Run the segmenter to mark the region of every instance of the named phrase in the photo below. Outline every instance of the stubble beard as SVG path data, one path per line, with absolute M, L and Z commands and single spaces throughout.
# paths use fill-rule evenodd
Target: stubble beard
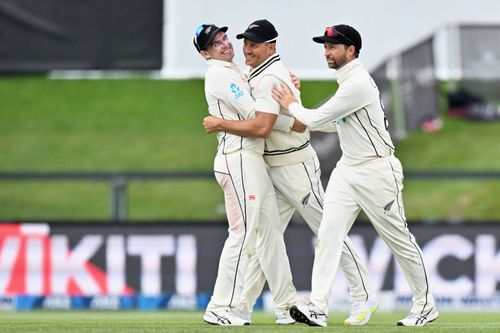
M 345 66 L 346 61 L 345 57 L 342 59 L 337 60 L 334 58 L 327 58 L 327 61 L 329 68 L 337 70 L 343 66 L 344 64 Z

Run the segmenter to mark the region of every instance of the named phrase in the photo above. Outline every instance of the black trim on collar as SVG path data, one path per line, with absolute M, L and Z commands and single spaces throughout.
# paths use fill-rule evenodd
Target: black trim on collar
M 268 60 L 262 64 L 260 65 L 249 75 L 248 82 L 260 74 L 273 63 L 277 61 L 280 61 L 280 57 L 277 53 L 275 56 L 273 56 Z

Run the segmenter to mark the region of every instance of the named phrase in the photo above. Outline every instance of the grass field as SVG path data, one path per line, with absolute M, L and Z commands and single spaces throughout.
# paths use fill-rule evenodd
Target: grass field
M 0 171 L 114 171 L 211 170 L 216 144 L 215 136 L 205 134 L 201 122 L 207 111 L 202 80 L 169 81 L 140 79 L 128 80 L 48 80 L 42 77 L 9 77 L 0 80 Z M 452 169 L 467 170 L 500 170 L 500 122 L 481 123 L 445 118 L 444 129 L 433 135 L 417 131 L 397 144 L 397 154 L 406 170 Z M 68 219 L 104 220 L 108 218 L 109 184 L 102 182 L 18 182 L 0 181 L 0 220 L 11 219 L 63 220 Z M 500 220 L 500 209 L 496 200 L 500 185 L 500 181 L 430 181 L 416 182 L 408 180 L 405 187 L 406 213 L 409 220 L 457 219 Z M 198 182 L 173 181 L 133 182 L 128 188 L 129 218 L 136 220 L 211 220 L 225 218 L 219 208 L 223 201 L 222 193 L 214 180 Z M 326 99 L 337 86 L 333 81 L 304 81 L 301 88 L 304 105 L 311 107 Z
M 402 332 L 459 333 L 495 333 L 500 332 L 500 318 L 497 313 L 469 312 L 443 312 L 438 320 L 423 327 L 415 328 L 399 327 L 394 324 L 406 314 L 401 312 L 376 313 L 368 325 L 360 327 L 346 327 L 341 324 L 346 314 L 330 315 L 328 328 L 309 327 L 303 324 L 280 326 L 274 325 L 274 317 L 267 313 L 255 313 L 252 325 L 243 327 L 223 327 L 209 325 L 203 322 L 201 312 L 156 312 L 152 313 L 136 312 L 63 312 L 41 311 L 39 312 L 13 313 L 0 312 L 0 331 L 5 332 L 14 332 L 18 333 L 31 332 L 42 332 L 46 333 L 57 332 L 83 332 L 87 333 L 102 332 L 207 332 L 237 331 L 250 333 L 279 331 L 284 332 L 361 332 L 379 333 Z

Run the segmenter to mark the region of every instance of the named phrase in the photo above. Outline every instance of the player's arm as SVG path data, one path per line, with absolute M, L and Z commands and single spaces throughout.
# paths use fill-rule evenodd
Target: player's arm
M 313 128 L 317 128 L 323 125 L 332 123 L 362 108 L 364 102 L 362 97 L 364 92 L 358 86 L 354 85 L 344 84 L 338 90 L 333 97 L 329 99 L 326 103 L 316 109 L 307 109 L 302 106 L 286 86 L 275 86 L 273 89 L 273 96 L 283 107 L 287 108 L 294 117 L 309 127 Z M 354 97 L 359 96 L 359 98 Z
M 246 89 L 247 83 L 243 82 L 240 77 L 233 71 L 223 71 L 223 75 L 211 76 L 210 78 L 218 81 L 217 84 L 213 83 L 210 85 L 217 87 L 217 91 L 211 92 L 216 96 L 222 100 L 235 110 L 240 115 L 240 119 L 251 119 L 255 117 L 255 102 Z M 236 126 L 229 123 L 228 126 L 236 135 L 245 135 L 257 137 L 269 136 L 268 120 L 262 121 L 260 115 L 258 120 Z M 299 130 L 298 121 L 292 117 L 280 114 L 271 129 L 288 133 L 292 130 Z M 204 119 L 204 125 L 208 134 L 222 130 L 222 123 L 219 119 L 215 119 L 210 116 Z M 300 82 L 296 75 L 290 72 L 291 79 L 297 89 L 300 87 Z
M 279 103 L 272 98 L 272 86 L 280 82 L 278 78 L 271 75 L 263 77 L 259 82 L 259 85 L 254 89 L 255 105 L 255 116 L 253 119 L 241 120 L 235 120 L 215 119 L 208 117 L 204 119 L 204 125 L 207 132 L 218 131 L 226 131 L 230 133 L 243 136 L 267 138 L 271 133 L 279 114 L 280 107 Z
M 249 94 L 244 94 L 240 93 L 241 97 L 235 99 L 230 96 L 226 96 L 226 100 L 231 106 L 237 110 L 243 119 L 249 120 L 256 117 L 256 111 L 259 107 L 263 110 L 273 110 L 277 107 L 279 112 L 279 104 L 272 99 L 272 84 L 270 83 L 265 86 L 265 91 L 257 93 L 261 95 L 256 97 L 258 100 L 257 104 Z M 239 135 L 257 137 L 268 137 L 270 133 L 269 131 L 270 119 L 260 116 L 256 121 L 250 121 L 242 125 L 228 125 L 232 131 L 238 131 L 238 133 L 230 132 L 231 133 Z M 274 120 L 274 124 L 271 129 L 287 133 L 292 130 L 305 131 L 305 126 L 301 129 L 300 123 L 293 117 L 278 113 L 278 117 Z M 300 82 L 296 76 L 290 72 L 290 76 L 296 87 L 300 87 Z M 258 103 L 262 104 L 264 100 L 266 104 L 258 106 Z M 274 83 L 274 78 L 268 78 Z M 273 119 L 275 117 L 268 117 Z
M 208 133 L 223 131 L 241 136 L 267 138 L 270 134 L 273 128 L 273 126 L 277 118 L 276 114 L 261 112 L 255 112 L 255 118 L 244 120 L 228 120 L 210 116 L 204 118 L 203 125 Z
M 288 133 L 292 131 L 300 132 L 304 132 L 307 128 L 307 126 L 292 116 L 288 116 L 280 113 L 274 127 L 275 130 L 279 130 Z M 286 84 L 277 77 L 270 75 L 263 80 L 267 86 L 266 91 L 270 92 L 270 97 L 272 97 L 272 90 L 275 84 Z M 300 96 L 300 91 L 301 84 L 299 79 L 296 74 L 289 70 L 290 82 L 294 86 L 296 95 Z M 287 123 L 287 128 L 283 129 L 277 126 L 279 122 Z
M 296 119 L 294 117 L 280 113 L 272 129 L 275 130 L 287 133 L 292 131 L 303 132 L 308 128 L 306 126 Z M 300 81 L 296 74 L 291 71 L 288 71 L 290 78 L 291 82 L 297 91 L 298 94 L 300 94 L 299 90 L 301 86 Z M 266 90 L 267 92 L 271 91 L 271 98 L 272 96 L 272 87 L 269 85 L 275 83 L 276 79 L 279 83 L 281 81 L 276 77 L 270 76 L 265 78 L 263 82 L 268 81 Z M 269 95 L 264 97 L 268 99 Z
M 280 114 L 277 119 L 274 125 L 273 130 L 277 130 L 283 132 L 288 133 L 292 131 L 300 132 L 304 132 L 308 127 L 297 119 L 293 117 L 282 114 Z M 328 133 L 337 132 L 337 127 L 335 121 L 318 127 L 310 128 L 308 129 L 311 131 L 323 132 Z
M 337 132 L 337 127 L 336 122 L 333 122 L 329 123 L 316 127 L 309 128 L 310 131 L 319 132 L 330 133 Z
M 204 117 L 203 124 L 208 134 L 220 131 L 226 131 L 230 133 L 242 136 L 267 138 L 270 135 L 269 126 L 272 122 L 274 117 L 264 116 L 267 113 L 257 112 L 255 118 L 248 120 L 226 120 L 212 116 Z M 280 114 L 276 119 L 271 130 L 275 130 L 287 133 L 292 131 L 303 132 L 308 128 L 299 121 L 292 117 Z

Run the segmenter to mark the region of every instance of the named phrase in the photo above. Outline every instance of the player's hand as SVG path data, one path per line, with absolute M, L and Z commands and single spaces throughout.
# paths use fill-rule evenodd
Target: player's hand
M 289 71 L 289 73 L 291 80 L 292 84 L 294 85 L 297 90 L 300 90 L 301 84 L 299 79 L 296 75 L 296 74 L 291 71 Z
M 279 86 L 275 85 L 273 88 L 272 93 L 273 98 L 280 103 L 281 106 L 287 109 L 288 109 L 289 105 L 295 102 L 297 102 L 297 100 L 293 94 L 289 89 L 289 88 L 282 84 Z
M 306 130 L 307 126 L 303 124 L 303 123 L 296 119 L 294 119 L 294 124 L 293 122 L 292 130 L 298 132 L 302 133 L 303 132 Z
M 203 119 L 203 125 L 207 133 L 212 133 L 217 132 L 221 129 L 218 129 L 219 123 L 221 119 L 213 116 L 208 116 Z

